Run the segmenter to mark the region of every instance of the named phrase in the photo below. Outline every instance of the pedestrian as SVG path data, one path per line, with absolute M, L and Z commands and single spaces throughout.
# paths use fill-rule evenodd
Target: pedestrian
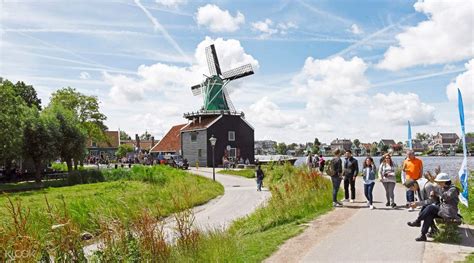
M 333 200 L 333 206 L 336 207 L 343 207 L 342 203 L 337 201 L 337 196 L 340 186 L 342 179 L 342 160 L 340 159 L 340 155 L 341 153 L 339 149 L 336 149 L 334 153 L 334 157 L 331 161 L 328 168 L 328 175 L 331 176 L 331 179 L 333 186 L 332 196 Z
M 258 165 L 257 168 L 256 173 L 257 187 L 257 191 L 261 191 L 262 186 L 264 177 L 264 173 L 262 169 L 261 170 L 261 165 Z
M 319 158 L 317 154 L 314 154 L 313 158 L 312 159 L 312 167 L 316 169 L 317 171 L 319 168 Z
M 396 183 L 395 168 L 395 166 L 393 162 L 390 154 L 385 154 L 384 159 L 379 168 L 378 177 L 382 183 L 384 187 L 386 195 L 386 199 L 387 201 L 385 205 L 394 208 L 396 207 L 396 204 L 394 200 L 394 191 Z
M 404 161 L 402 170 L 404 171 L 406 176 L 406 180 L 410 179 L 415 181 L 421 178 L 423 174 L 423 164 L 421 160 L 415 157 L 414 152 L 413 150 L 408 150 L 407 153 L 407 159 Z M 410 211 L 414 211 L 414 210 L 409 204 L 415 201 L 415 192 L 409 189 L 407 189 L 406 194 L 406 198 L 407 202 L 406 206 L 410 208 L 407 210 Z
M 438 185 L 440 190 L 440 205 L 432 204 L 429 205 L 421 212 L 416 220 L 412 222 L 408 222 L 407 224 L 412 227 L 418 227 L 422 226 L 421 231 L 421 235 L 414 240 L 418 241 L 427 241 L 427 234 L 430 227 L 434 222 L 434 218 L 441 218 L 451 220 L 459 221 L 460 219 L 458 212 L 459 195 L 460 191 L 453 183 L 452 185 L 451 179 L 447 173 L 441 173 L 436 176 L 435 181 Z
M 367 157 L 364 162 L 363 167 L 363 174 L 362 172 L 364 183 L 364 193 L 367 199 L 367 203 L 369 207 L 371 210 L 375 208 L 373 205 L 373 191 L 375 183 L 375 181 L 376 167 L 372 158 L 371 157 Z
M 310 152 L 308 152 L 306 160 L 306 165 L 311 172 L 312 162 L 312 156 Z
M 325 162 L 326 162 L 325 159 L 324 159 L 322 154 L 320 154 L 319 157 L 319 169 L 322 174 L 324 172 Z
M 349 201 L 353 203 L 355 199 L 355 186 L 356 176 L 357 176 L 359 172 L 358 161 L 354 158 L 353 158 L 351 150 L 346 150 L 345 154 L 345 158 L 343 167 L 344 185 L 344 190 L 345 198 L 341 201 L 345 202 Z M 350 187 L 350 201 L 349 198 L 349 185 Z

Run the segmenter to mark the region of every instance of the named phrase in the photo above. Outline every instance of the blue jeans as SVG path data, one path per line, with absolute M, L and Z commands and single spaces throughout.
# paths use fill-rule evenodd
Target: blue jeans
M 343 179 L 337 176 L 335 176 L 331 177 L 331 178 L 333 186 L 333 193 L 332 191 L 333 202 L 337 202 L 337 196 L 340 186 L 342 180 Z
M 414 198 L 415 196 L 414 191 L 410 190 L 407 190 L 406 193 L 406 198 L 408 203 L 413 202 L 414 202 Z
M 261 180 L 257 179 L 257 190 L 260 191 L 261 191 L 261 187 L 262 187 L 263 180 Z
M 373 191 L 375 183 L 376 182 L 373 182 L 369 184 L 364 184 L 364 193 L 366 197 L 369 202 L 370 205 L 374 204 L 373 203 Z

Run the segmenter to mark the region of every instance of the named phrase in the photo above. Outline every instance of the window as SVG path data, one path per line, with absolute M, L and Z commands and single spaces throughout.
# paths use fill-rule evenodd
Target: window
M 229 131 L 228 134 L 228 141 L 235 141 L 235 131 Z
M 198 149 L 198 157 L 201 158 L 202 156 L 202 149 Z
M 237 153 L 236 148 L 231 148 L 229 152 L 229 157 L 234 158 L 234 160 L 237 156 Z
M 197 140 L 197 132 L 192 132 L 191 135 L 191 142 L 196 142 Z
M 94 141 L 92 141 L 92 147 L 97 147 L 97 143 Z

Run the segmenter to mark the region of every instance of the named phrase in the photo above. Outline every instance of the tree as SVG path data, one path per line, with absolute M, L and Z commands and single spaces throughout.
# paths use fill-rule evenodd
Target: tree
M 387 145 L 383 145 L 381 148 L 381 152 L 387 153 L 389 149 L 389 146 Z
M 361 146 L 360 145 L 360 143 L 359 139 L 355 139 L 353 142 L 353 144 L 357 147 Z
M 24 156 L 32 159 L 35 169 L 35 181 L 40 184 L 42 179 L 42 174 L 41 172 L 46 162 L 50 161 L 58 156 L 58 146 L 57 139 L 60 138 L 60 129 L 58 121 L 54 116 L 48 112 L 44 112 L 39 113 L 37 109 L 30 109 L 30 113 L 25 123 L 25 127 L 23 133 L 24 141 L 23 139 Z
M 121 130 L 120 133 L 120 140 L 130 140 L 131 138 L 126 132 Z
M 320 146 L 321 144 L 318 138 L 315 138 L 314 141 L 314 145 L 316 146 Z
M 134 151 L 134 149 L 131 145 L 123 144 L 119 146 L 118 149 L 115 154 L 118 158 L 122 158 L 122 157 L 126 156 L 127 153 L 130 153 Z
M 76 91 L 74 88 L 66 87 L 68 88 L 63 88 L 53 93 L 51 98 L 50 105 L 61 105 L 63 108 L 72 110 L 86 132 L 88 137 L 96 141 L 106 141 L 107 139 L 104 132 L 107 128 L 103 121 L 107 120 L 106 116 L 99 111 L 99 103 L 97 97 L 93 96 L 88 96 Z
M 372 156 L 376 156 L 377 155 L 378 149 L 376 144 L 372 144 L 370 151 L 370 155 Z
M 86 153 L 86 145 L 87 133 L 84 129 L 74 112 L 64 108 L 60 105 L 56 105 L 51 105 L 45 110 L 48 114 L 52 114 L 57 121 L 59 126 L 59 136 L 56 140 L 58 152 L 62 160 L 66 162 L 69 171 L 71 171 L 73 166 L 73 159 L 76 166 L 79 161 L 83 159 Z
M 277 154 L 286 154 L 287 150 L 288 150 L 286 145 L 283 141 L 282 143 L 278 143 L 276 149 Z
M 152 135 L 150 134 L 146 131 L 144 131 L 146 132 L 141 135 L 140 136 L 140 140 L 151 140 Z
M 430 135 L 427 133 L 417 133 L 416 135 L 416 139 L 422 141 L 429 139 Z
M 41 100 L 38 98 L 36 90 L 34 89 L 32 85 L 26 85 L 23 81 L 19 81 L 15 84 L 14 84 L 8 80 L 4 79 L 0 77 L 0 86 L 4 86 L 3 85 L 12 87 L 15 96 L 22 98 L 28 107 L 36 106 L 36 108 L 41 109 Z
M 23 136 L 22 136 L 24 124 L 28 108 L 22 99 L 15 95 L 11 82 L 3 81 L 0 84 L 0 105 L 1 109 L 0 114 L 0 161 L 5 164 L 7 172 L 8 173 L 10 169 L 11 161 L 21 156 L 21 152 L 23 141 Z

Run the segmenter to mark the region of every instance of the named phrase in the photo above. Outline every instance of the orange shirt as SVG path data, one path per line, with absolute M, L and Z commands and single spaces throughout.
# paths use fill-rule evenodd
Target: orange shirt
M 423 169 L 423 165 L 421 160 L 415 157 L 413 160 L 408 159 L 404 161 L 404 165 L 406 174 L 406 179 L 410 179 L 417 180 L 421 177 L 422 169 Z

